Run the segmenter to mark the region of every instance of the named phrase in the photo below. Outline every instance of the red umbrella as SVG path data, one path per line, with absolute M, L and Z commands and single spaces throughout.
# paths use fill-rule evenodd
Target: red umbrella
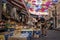
M 33 8 L 30 8 L 30 11 L 34 11 Z
M 45 8 L 42 8 L 41 11 L 44 12 Z

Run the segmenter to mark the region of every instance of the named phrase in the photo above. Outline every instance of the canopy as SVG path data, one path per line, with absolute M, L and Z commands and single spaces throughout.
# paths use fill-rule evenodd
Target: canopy
M 48 9 L 51 5 L 52 4 L 52 0 L 25 0 L 26 6 L 31 14 L 38 15 L 48 15 L 49 13 L 48 14 Z

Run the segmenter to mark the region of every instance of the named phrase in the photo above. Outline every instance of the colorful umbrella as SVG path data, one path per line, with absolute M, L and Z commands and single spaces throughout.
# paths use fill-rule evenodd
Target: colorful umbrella
M 33 8 L 29 8 L 30 11 L 34 11 Z

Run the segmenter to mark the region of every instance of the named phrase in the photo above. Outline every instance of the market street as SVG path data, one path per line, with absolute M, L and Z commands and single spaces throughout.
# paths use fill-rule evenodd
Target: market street
M 57 31 L 51 30 L 47 33 L 47 37 L 42 37 L 38 39 L 31 39 L 34 40 L 60 40 L 60 31 Z
M 0 40 L 60 40 L 60 0 L 0 0 Z

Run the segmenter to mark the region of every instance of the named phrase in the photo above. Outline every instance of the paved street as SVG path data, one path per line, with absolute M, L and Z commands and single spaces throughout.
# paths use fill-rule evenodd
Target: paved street
M 42 37 L 38 39 L 32 39 L 35 40 L 60 40 L 60 31 L 57 31 L 52 30 L 48 31 L 47 35 L 49 36 L 45 37 Z

